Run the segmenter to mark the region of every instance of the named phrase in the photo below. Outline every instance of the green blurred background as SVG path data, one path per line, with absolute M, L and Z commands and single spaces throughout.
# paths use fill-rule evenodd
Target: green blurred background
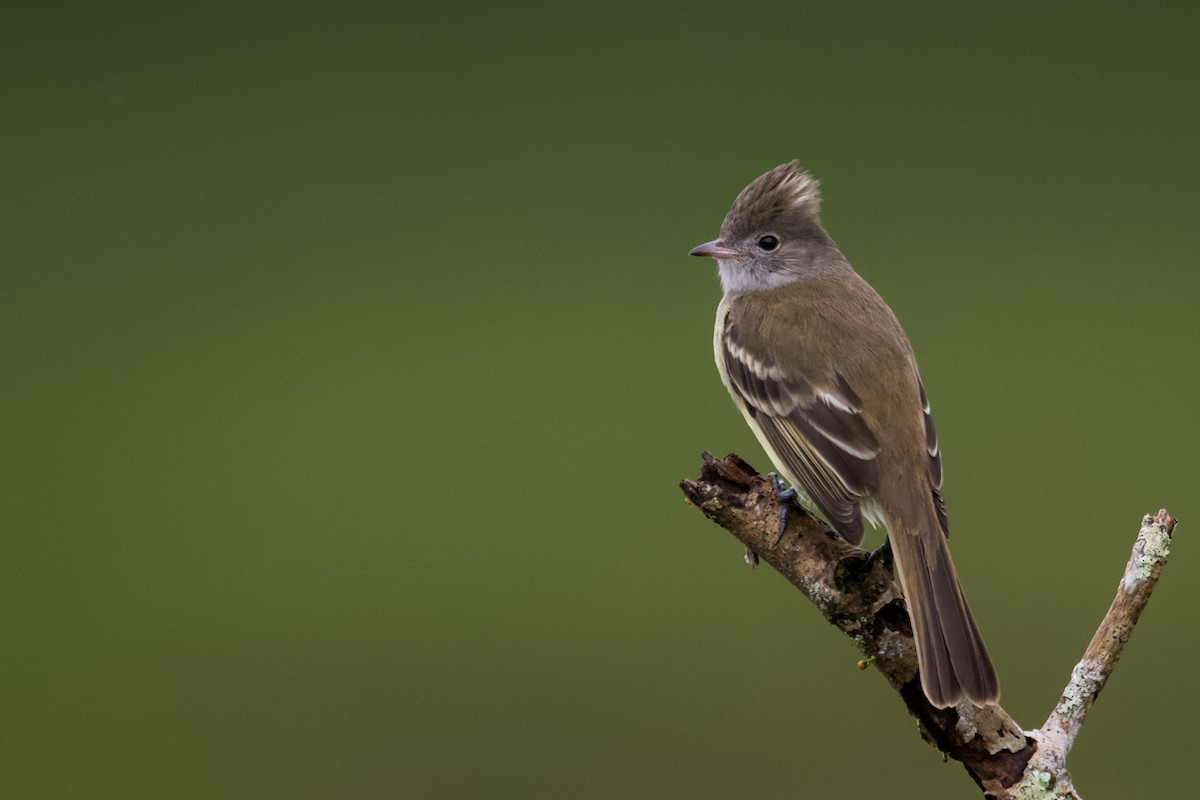
M 745 568 L 737 544 L 682 501 L 677 480 L 696 475 L 702 449 L 769 465 L 720 386 L 711 359 L 711 323 L 719 292 L 712 264 L 686 252 L 715 234 L 734 193 L 762 171 L 796 156 L 824 182 L 826 227 L 903 320 L 921 361 L 943 441 L 956 561 L 1003 678 L 1005 706 L 1029 729 L 1044 719 L 1110 599 L 1142 515 L 1165 505 L 1181 520 L 1175 559 L 1070 761 L 1086 796 L 1181 796 L 1192 786 L 1197 644 L 1197 437 L 1200 162 L 1196 14 L 1088 4 L 964 9 L 955 4 L 799 4 L 427 6 L 99 4 L 10 8 L 0 41 L 3 268 L 0 299 L 4 453 L 0 486 L 4 798 L 898 797 L 975 796 L 967 776 L 928 747 L 878 674 L 855 671 L 856 651 L 773 572 Z

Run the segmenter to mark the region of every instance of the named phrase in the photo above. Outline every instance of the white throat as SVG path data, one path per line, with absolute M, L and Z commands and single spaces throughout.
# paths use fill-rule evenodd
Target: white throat
M 762 291 L 783 287 L 796 281 L 798 276 L 789 272 L 772 271 L 759 268 L 753 262 L 737 259 L 719 259 L 717 263 L 720 280 L 725 294 Z

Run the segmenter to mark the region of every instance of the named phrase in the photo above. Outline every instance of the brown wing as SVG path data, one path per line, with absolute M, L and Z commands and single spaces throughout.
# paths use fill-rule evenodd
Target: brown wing
M 929 402 L 922 382 L 918 377 L 918 383 L 923 411 L 927 453 L 929 457 L 929 471 L 931 487 L 935 508 L 940 525 L 945 536 L 949 538 L 949 532 L 944 500 L 942 493 L 943 471 L 939 444 Z
M 732 390 L 738 394 L 782 463 L 777 466 L 795 480 L 842 537 L 853 544 L 861 543 L 864 533 L 860 505 L 879 488 L 878 440 L 862 416 L 861 400 L 841 375 L 823 381 L 782 367 L 744 341 L 736 324 L 730 324 L 725 330 L 723 360 Z

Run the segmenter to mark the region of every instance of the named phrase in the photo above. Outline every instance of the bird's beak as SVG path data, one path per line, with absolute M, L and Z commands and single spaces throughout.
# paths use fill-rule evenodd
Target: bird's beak
M 707 257 L 718 259 L 731 259 L 739 257 L 739 252 L 731 248 L 727 247 L 721 238 L 713 241 L 702 244 L 690 250 L 689 254 L 694 256 Z

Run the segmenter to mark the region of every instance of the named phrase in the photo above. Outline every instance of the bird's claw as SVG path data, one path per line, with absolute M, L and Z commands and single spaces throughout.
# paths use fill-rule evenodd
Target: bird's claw
M 894 562 L 892 549 L 890 543 L 890 539 L 885 539 L 883 544 L 878 548 L 869 553 L 866 562 L 867 571 L 869 572 L 873 569 L 875 562 L 882 562 L 889 571 L 892 571 Z
M 791 505 L 797 496 L 797 490 L 793 487 L 789 487 L 776 473 L 772 472 L 767 474 L 771 481 L 775 496 L 780 505 L 778 534 L 772 545 L 777 545 L 781 541 L 787 526 Z

